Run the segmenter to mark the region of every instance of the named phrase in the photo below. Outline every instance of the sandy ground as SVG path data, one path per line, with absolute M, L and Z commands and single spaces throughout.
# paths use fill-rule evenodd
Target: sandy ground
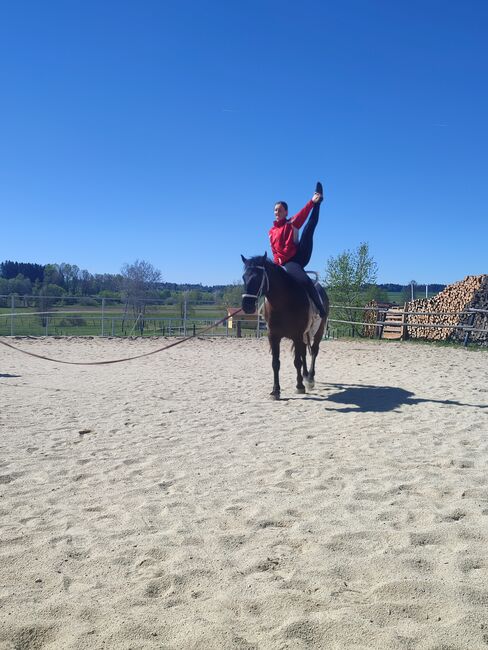
M 0 346 L 0 648 L 13 650 L 118 648 L 211 649 L 488 649 L 488 353 L 411 344 L 333 341 L 322 344 L 314 392 L 296 396 L 293 366 L 288 342 L 282 356 L 282 401 L 274 402 L 267 397 L 272 385 L 271 361 L 266 340 L 209 339 L 192 341 L 153 356 L 121 364 L 102 366 L 70 366 L 35 359 Z M 70 360 L 98 360 L 130 356 L 162 346 L 162 340 L 3 339 L 33 352 Z

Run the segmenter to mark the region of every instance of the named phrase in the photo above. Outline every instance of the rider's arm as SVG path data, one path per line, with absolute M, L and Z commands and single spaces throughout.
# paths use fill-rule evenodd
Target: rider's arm
M 290 222 L 294 227 L 299 229 L 303 225 L 307 218 L 314 204 L 314 203 L 311 199 L 301 210 L 292 217 L 291 216 Z

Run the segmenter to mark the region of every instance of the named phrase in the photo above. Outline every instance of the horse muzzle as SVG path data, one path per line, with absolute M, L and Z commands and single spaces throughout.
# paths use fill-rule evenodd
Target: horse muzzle
M 257 300 L 257 296 L 248 295 L 244 294 L 242 297 L 242 304 L 241 302 L 242 310 L 247 314 L 251 314 L 256 312 Z

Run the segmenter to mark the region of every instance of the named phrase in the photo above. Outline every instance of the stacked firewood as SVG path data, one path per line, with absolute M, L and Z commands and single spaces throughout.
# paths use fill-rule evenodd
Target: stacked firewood
M 474 304 L 486 304 L 488 300 L 487 288 L 488 284 L 488 275 L 480 275 L 476 276 L 468 276 L 462 281 L 449 285 L 441 292 L 432 298 L 416 300 L 407 303 L 406 312 L 422 312 L 407 315 L 407 329 L 409 338 L 421 338 L 431 340 L 446 340 L 451 339 L 464 340 L 464 332 L 455 326 L 462 324 L 466 324 L 469 317 L 467 310 Z M 414 327 L 413 323 L 438 326 L 443 324 L 450 327 Z
M 488 332 L 477 331 L 480 330 L 488 330 L 488 275 L 485 275 L 482 284 L 469 305 L 467 305 L 466 310 L 472 310 L 460 318 L 460 324 L 472 326 L 473 330 L 469 332 L 469 341 L 484 346 L 488 346 Z M 451 335 L 452 340 L 463 341 L 466 335 L 466 331 L 461 330 L 457 330 Z
M 376 323 L 382 323 L 385 319 L 386 311 L 393 306 L 393 303 L 389 303 L 379 302 L 375 300 L 372 300 L 365 305 L 364 318 L 364 322 L 371 324 L 364 325 L 362 335 L 365 337 L 373 338 L 379 336 L 381 333 L 382 326 Z

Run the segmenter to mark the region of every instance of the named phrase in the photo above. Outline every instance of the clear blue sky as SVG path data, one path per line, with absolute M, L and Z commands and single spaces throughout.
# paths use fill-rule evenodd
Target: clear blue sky
M 379 282 L 453 282 L 469 274 L 488 273 L 488 3 L 484 0 L 294 0 L 198 1 L 132 0 L 6 0 L 0 4 L 0 217 L 1 221 L 0 260 L 51 263 L 69 262 L 93 273 L 117 273 L 124 264 L 143 259 L 160 269 L 166 281 L 217 284 L 239 280 L 242 270 L 240 255 L 262 254 L 267 248 L 275 200 L 286 199 L 293 214 L 311 197 L 317 179 L 323 180 L 326 194 L 310 267 L 323 273 L 327 259 L 366 240 L 379 267 Z

